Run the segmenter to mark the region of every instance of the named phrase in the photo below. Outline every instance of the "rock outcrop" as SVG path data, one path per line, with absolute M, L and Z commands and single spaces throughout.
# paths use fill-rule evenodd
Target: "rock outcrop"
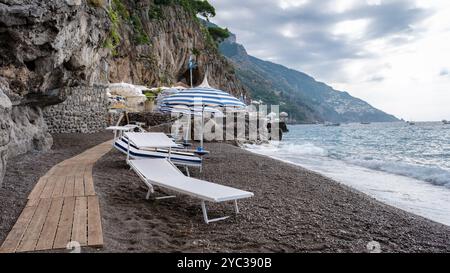
M 84 1 L 70 1 L 52 0 L 48 1 L 30 0 L 0 0 L 0 77 L 4 78 L 9 84 L 12 94 L 8 94 L 15 105 L 34 105 L 42 107 L 59 103 L 64 100 L 62 89 L 76 85 L 89 84 L 98 81 L 102 72 L 100 64 L 100 60 L 108 55 L 108 51 L 102 47 L 102 43 L 105 38 L 107 29 L 107 16 L 84 4 Z
M 220 53 L 205 36 L 207 31 L 201 22 L 192 14 L 179 5 L 155 5 L 152 1 L 122 1 L 128 8 L 128 14 L 122 17 L 128 17 L 132 19 L 118 18 L 118 33 L 121 39 L 116 55 L 108 60 L 110 82 L 131 82 L 137 84 L 153 86 L 170 85 L 180 82 L 189 83 L 188 63 L 191 55 L 196 55 L 196 61 L 199 67 L 194 72 L 194 84 L 200 84 L 203 79 L 207 68 L 210 83 L 213 87 L 225 90 L 236 95 L 247 94 L 246 90 L 235 75 L 233 66 Z M 151 16 L 155 9 L 159 11 L 156 18 Z M 129 23 L 129 20 L 140 23 Z M 145 35 L 145 39 L 137 35 Z
M 8 154 L 8 145 L 10 142 L 11 120 L 11 109 L 12 105 L 9 99 L 3 92 L 0 85 L 0 186 L 3 179 L 5 173 L 6 167 L 6 162 Z
M 17 155 L 32 150 L 46 150 L 52 146 L 52 138 L 48 131 L 47 122 L 51 123 L 51 132 L 64 132 L 68 120 L 59 121 L 57 117 L 65 117 L 64 112 L 73 113 L 69 120 L 76 120 L 80 128 L 70 128 L 70 131 L 83 131 L 87 126 L 82 123 L 92 121 L 95 113 L 89 110 L 97 107 L 87 104 L 74 105 L 75 98 L 60 106 L 70 95 L 79 96 L 80 90 L 90 90 L 96 85 L 123 81 L 141 85 L 154 86 L 174 84 L 180 81 L 188 82 L 187 66 L 189 58 L 192 54 L 197 56 L 198 67 L 194 72 L 195 81 L 199 82 L 203 77 L 208 66 L 210 82 L 214 87 L 225 89 L 238 96 L 246 91 L 234 74 L 234 69 L 212 44 L 204 28 L 193 13 L 175 1 L 171 4 L 157 4 L 152 0 L 133 1 L 129 0 L 0 0 L 0 85 L 2 102 L 0 112 L 2 119 L 0 138 L 2 162 L 6 161 L 6 145 L 10 155 Z M 80 112 L 92 113 L 92 116 L 78 117 Z M 5 168 L 1 163 L 0 170 Z
M 9 156 L 25 153 L 31 150 L 46 150 L 52 146 L 52 137 L 48 132 L 46 122 L 43 117 L 43 108 L 63 102 L 66 98 L 67 90 L 77 86 L 90 85 L 98 81 L 103 72 L 99 67 L 101 59 L 108 56 L 108 51 L 101 46 L 107 31 L 107 18 L 105 14 L 98 16 L 98 12 L 88 6 L 82 1 L 61 1 L 57 0 L 47 1 L 25 0 L 0 0 L 0 79 L 5 93 L 12 102 L 11 117 L 11 140 L 9 144 Z

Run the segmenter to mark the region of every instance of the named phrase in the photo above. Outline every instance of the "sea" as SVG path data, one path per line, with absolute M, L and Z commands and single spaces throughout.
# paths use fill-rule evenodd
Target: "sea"
M 244 147 L 249 151 L 301 166 L 310 170 L 314 171 L 366 194 L 384 203 L 443 224 L 450 226 L 450 125 L 445 125 L 441 122 L 425 122 L 412 125 L 402 122 L 397 123 L 343 124 L 338 127 L 319 125 L 289 125 L 289 132 L 284 135 L 282 141 L 261 145 L 248 145 Z

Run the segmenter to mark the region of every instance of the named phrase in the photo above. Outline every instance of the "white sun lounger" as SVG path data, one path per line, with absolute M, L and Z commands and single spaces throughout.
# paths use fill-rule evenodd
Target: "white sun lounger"
M 134 145 L 128 145 L 128 141 L 122 137 L 121 139 L 117 139 L 114 143 L 114 147 L 119 151 L 127 155 L 129 154 L 129 157 L 135 159 L 164 159 L 169 157 L 169 151 L 161 151 L 157 150 L 153 151 L 139 149 Z M 202 168 L 202 159 L 199 157 L 192 155 L 194 154 L 180 153 L 175 151 L 170 154 L 170 160 L 177 165 L 188 167 Z
M 182 172 L 169 161 L 165 159 L 146 159 L 144 160 L 129 160 L 128 164 L 139 176 L 149 188 L 146 198 L 149 199 L 150 194 L 154 193 L 154 186 L 165 188 L 169 190 L 197 198 L 201 200 L 201 206 L 205 223 L 209 223 L 224 220 L 230 217 L 224 217 L 213 219 L 208 218 L 205 201 L 218 203 L 230 201 L 234 201 L 236 215 L 239 211 L 237 201 L 243 199 L 253 197 L 253 193 L 225 186 L 185 176 Z M 168 196 L 157 199 L 173 198 L 175 196 Z
M 121 137 L 116 139 L 113 144 L 115 148 L 127 155 L 127 160 L 131 158 L 136 159 L 168 159 L 174 163 L 185 167 L 189 176 L 189 171 L 188 167 L 198 167 L 202 172 L 202 158 L 192 154 L 182 153 L 176 150 L 172 151 L 173 148 L 179 148 L 179 145 L 174 142 L 166 135 L 162 133 L 135 133 L 127 132 Z M 168 148 L 168 151 L 158 150 L 162 148 Z M 145 150 L 150 149 L 152 150 Z

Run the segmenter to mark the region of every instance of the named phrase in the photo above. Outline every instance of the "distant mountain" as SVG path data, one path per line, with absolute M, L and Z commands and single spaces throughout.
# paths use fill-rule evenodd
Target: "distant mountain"
M 262 100 L 265 104 L 280 105 L 280 110 L 289 113 L 292 122 L 302 123 L 321 122 L 327 121 L 334 122 L 386 122 L 399 121 L 396 117 L 385 113 L 373 107 L 361 99 L 356 98 L 345 92 L 338 91 L 304 73 L 290 69 L 281 65 L 259 59 L 249 55 L 244 47 L 236 42 L 236 36 L 232 33 L 229 38 L 220 44 L 220 51 L 236 66 L 236 74 L 243 84 L 249 89 L 253 100 Z

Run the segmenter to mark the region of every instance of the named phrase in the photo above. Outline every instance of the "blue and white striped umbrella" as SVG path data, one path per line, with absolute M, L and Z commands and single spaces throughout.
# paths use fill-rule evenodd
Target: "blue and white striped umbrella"
M 180 105 L 190 107 L 197 107 L 201 106 L 210 107 L 237 108 L 244 108 L 247 106 L 238 99 L 232 96 L 228 93 L 223 91 L 208 87 L 198 87 L 195 88 L 183 90 L 178 93 L 169 96 L 163 99 L 160 104 L 162 109 L 164 107 L 169 107 L 169 108 Z
M 203 112 L 208 113 L 212 113 L 216 117 L 223 117 L 223 112 L 216 108 L 210 107 L 201 107 L 194 106 L 196 107 L 190 107 L 182 105 L 178 105 L 173 107 L 165 106 L 161 105 L 159 108 L 160 111 L 164 113 L 174 113 L 185 114 L 190 115 L 201 116 Z
M 189 112 L 189 110 L 195 114 L 201 113 L 202 117 L 201 136 L 200 146 L 198 151 L 203 151 L 203 112 L 215 112 L 219 108 L 223 108 L 227 110 L 231 109 L 234 110 L 243 110 L 247 106 L 243 102 L 226 92 L 210 87 L 206 75 L 203 83 L 199 86 L 195 88 L 186 89 L 166 97 L 159 102 L 159 110 L 163 112 L 184 113 Z

